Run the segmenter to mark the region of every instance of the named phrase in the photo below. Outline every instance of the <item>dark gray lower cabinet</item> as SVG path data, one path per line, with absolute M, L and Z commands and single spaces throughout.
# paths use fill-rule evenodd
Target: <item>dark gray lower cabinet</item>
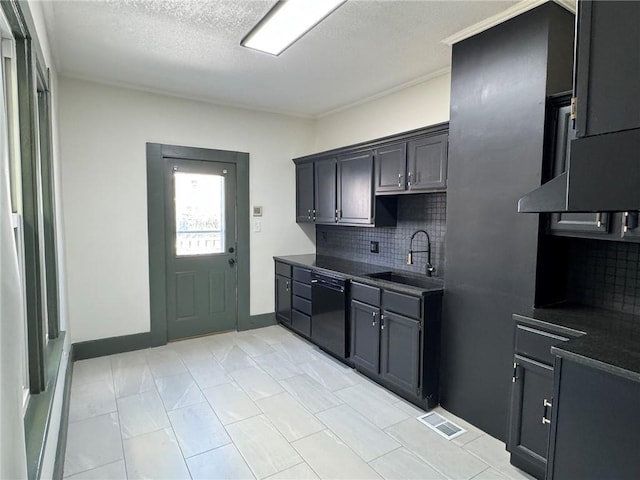
M 551 352 L 551 348 L 568 340 L 565 333 L 557 331 L 546 331 L 523 324 L 516 323 L 510 415 L 508 424 L 507 449 L 511 453 L 510 461 L 514 465 L 539 479 L 544 479 L 546 467 L 551 415 L 551 406 L 553 402 L 553 381 L 555 356 Z
M 547 460 L 547 452 L 549 433 L 549 423 L 543 420 L 546 408 L 550 417 L 549 407 L 545 407 L 545 400 L 551 404 L 553 385 L 553 367 L 521 356 L 516 355 L 514 361 L 514 371 L 511 405 L 511 415 L 507 443 L 507 448 L 512 454 L 512 463 L 539 478 L 544 478 Z
M 358 367 L 376 374 L 379 373 L 380 343 L 380 309 L 352 299 L 351 306 L 351 361 Z
M 555 393 L 547 475 L 548 480 L 569 480 L 640 479 L 640 382 L 619 376 L 560 357 L 555 366 L 554 389 Z
M 292 293 L 291 328 L 301 334 L 307 337 L 311 337 L 311 317 L 312 307 L 311 270 L 295 266 L 292 269 L 292 278 L 293 282 Z
M 423 408 L 431 408 L 437 405 L 438 397 L 441 294 L 416 296 L 359 284 L 354 282 L 351 289 L 351 361 L 355 368 L 391 390 Z
M 275 280 L 275 311 L 277 320 L 288 325 L 291 324 L 291 279 L 281 275 L 276 275 Z
M 421 322 L 395 313 L 385 311 L 381 321 L 380 366 L 380 374 L 388 382 L 415 395 L 419 395 L 420 368 Z

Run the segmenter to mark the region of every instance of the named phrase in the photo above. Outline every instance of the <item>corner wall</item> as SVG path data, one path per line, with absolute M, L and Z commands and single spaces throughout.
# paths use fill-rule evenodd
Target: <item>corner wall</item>
M 73 342 L 146 332 L 150 330 L 146 178 L 146 142 L 150 142 L 246 152 L 250 154 L 250 204 L 264 206 L 260 233 L 251 232 L 251 298 L 238 301 L 250 301 L 251 315 L 273 312 L 273 256 L 314 252 L 314 230 L 306 231 L 295 224 L 295 172 L 290 159 L 308 152 L 313 144 L 313 121 L 281 115 L 226 107 L 74 79 L 60 76 L 60 115 L 64 224 L 67 252 L 68 300 Z
M 323 117 L 317 120 L 316 129 L 315 151 L 318 152 L 382 137 L 448 121 L 449 117 L 451 77 L 450 73 L 446 73 L 424 82 Z

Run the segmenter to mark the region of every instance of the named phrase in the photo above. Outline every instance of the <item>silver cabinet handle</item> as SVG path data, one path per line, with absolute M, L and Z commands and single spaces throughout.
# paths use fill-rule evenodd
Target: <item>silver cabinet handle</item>
M 309 208 L 308 213 L 308 219 L 311 220 L 311 211 Z
M 402 188 L 402 179 L 403 175 L 400 173 L 398 173 L 398 187 Z
M 408 172 L 407 179 L 407 184 L 409 188 L 411 185 L 411 179 L 412 173 L 410 172 Z
M 544 399 L 543 404 L 543 408 L 542 425 L 546 425 L 551 423 L 551 421 L 547 416 L 547 408 L 551 408 L 553 404 L 546 399 Z
M 372 325 L 374 328 L 376 325 L 376 312 L 372 312 L 372 318 L 373 316 Z
M 597 213 L 596 216 L 596 220 L 597 228 L 601 228 L 602 224 L 601 217 L 601 213 Z
M 289 281 L 286 281 L 286 292 L 289 292 Z

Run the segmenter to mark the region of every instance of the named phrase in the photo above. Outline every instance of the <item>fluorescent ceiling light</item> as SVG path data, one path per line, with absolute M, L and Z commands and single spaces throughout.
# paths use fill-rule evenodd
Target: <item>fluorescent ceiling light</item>
M 280 0 L 241 42 L 242 46 L 274 55 L 278 55 L 300 38 L 347 0 Z

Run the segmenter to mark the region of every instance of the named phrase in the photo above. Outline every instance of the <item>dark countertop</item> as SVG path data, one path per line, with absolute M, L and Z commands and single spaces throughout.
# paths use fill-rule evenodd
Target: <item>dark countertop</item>
M 444 289 L 443 280 L 436 278 L 428 278 L 407 272 L 402 273 L 411 277 L 420 278 L 429 284 L 423 287 L 418 287 L 369 277 L 365 275 L 391 271 L 389 267 L 351 261 L 335 257 L 323 256 L 312 254 L 305 255 L 281 256 L 274 257 L 275 260 L 293 265 L 312 269 L 361 283 L 412 295 L 420 295 L 441 294 Z
M 526 313 L 512 315 L 516 321 L 535 327 L 550 330 L 568 336 L 570 340 L 551 348 L 551 352 L 556 355 L 583 364 L 635 381 L 640 382 L 640 316 L 575 304 L 567 303 L 543 308 L 538 308 Z

